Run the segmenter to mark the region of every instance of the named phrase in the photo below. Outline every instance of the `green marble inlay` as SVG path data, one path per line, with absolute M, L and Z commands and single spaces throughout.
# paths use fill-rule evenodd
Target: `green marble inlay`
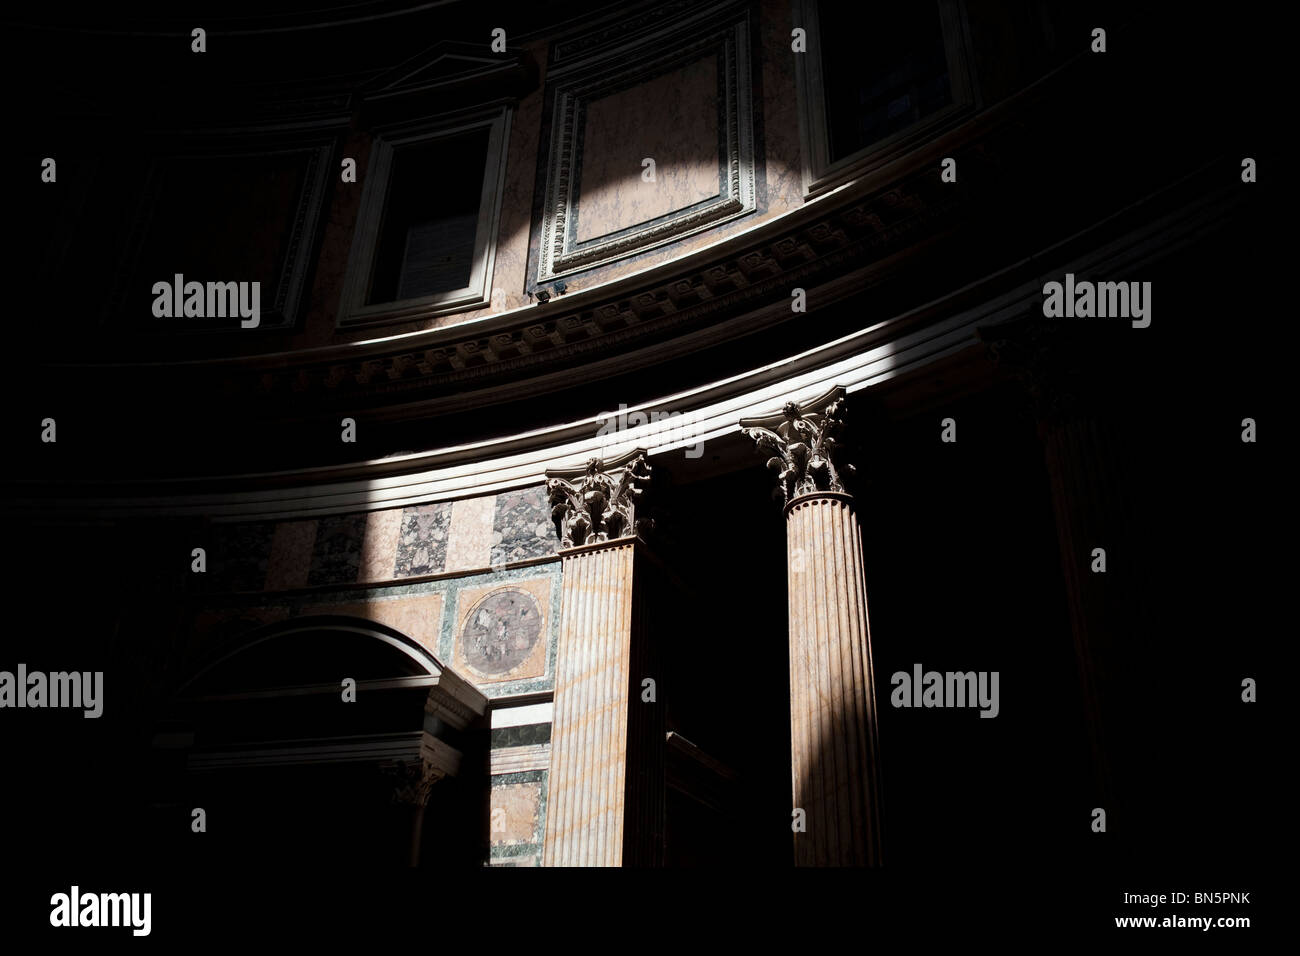
M 491 734 L 491 749 L 497 749 L 507 747 L 525 746 L 549 743 L 551 738 L 551 725 L 549 722 L 492 729 Z
M 545 672 L 541 677 L 475 685 L 485 696 L 495 699 L 553 689 L 561 602 L 561 563 L 557 560 L 549 564 L 507 570 L 461 579 L 457 583 L 457 589 L 488 584 L 502 584 L 545 576 L 551 577 L 550 612 L 547 633 L 547 660 Z M 453 651 L 460 611 L 458 592 L 453 603 L 449 600 L 450 612 L 445 614 L 439 644 L 438 655 L 445 663 L 454 660 Z

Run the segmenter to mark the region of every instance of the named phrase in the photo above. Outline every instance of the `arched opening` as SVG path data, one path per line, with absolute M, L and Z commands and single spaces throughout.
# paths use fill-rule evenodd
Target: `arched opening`
M 486 699 L 415 640 L 385 625 L 351 616 L 299 617 L 256 630 L 209 659 L 178 691 L 164 715 L 159 739 L 173 743 L 160 760 L 158 824 L 172 835 L 158 844 L 177 847 L 177 856 L 195 862 L 385 866 L 424 863 L 475 865 L 483 856 L 485 801 L 482 747 L 475 725 L 486 709 Z

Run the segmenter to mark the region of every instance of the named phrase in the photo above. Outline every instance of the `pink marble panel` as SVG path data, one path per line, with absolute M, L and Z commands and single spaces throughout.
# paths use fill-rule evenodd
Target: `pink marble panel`
M 490 797 L 491 809 L 490 816 L 491 842 L 493 846 L 502 846 L 536 842 L 541 795 L 541 783 L 525 783 L 496 786 L 492 788 Z
M 311 566 L 317 526 L 315 519 L 279 522 L 275 527 L 272 538 L 265 589 L 269 591 L 306 587 Z
M 368 513 L 366 518 L 358 580 L 364 582 L 390 580 L 394 578 L 397 546 L 402 517 L 402 508 Z
M 577 201 L 578 241 L 593 239 L 687 207 L 696 202 L 719 195 L 717 59 L 711 55 L 675 71 L 587 104 L 583 138 L 580 194 Z M 655 160 L 655 181 L 645 182 L 642 163 L 645 157 Z
M 418 641 L 432 653 L 436 653 L 444 599 L 441 593 L 423 595 L 409 595 L 341 603 L 317 605 L 302 609 L 304 614 L 335 614 L 363 618 L 387 625 Z
M 496 496 L 484 497 L 459 500 L 453 503 L 445 569 L 449 571 L 490 567 L 492 557 Z

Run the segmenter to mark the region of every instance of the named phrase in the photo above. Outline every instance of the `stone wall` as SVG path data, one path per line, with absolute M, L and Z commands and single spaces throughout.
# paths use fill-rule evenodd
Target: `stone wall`
M 488 734 L 490 861 L 493 865 L 539 866 L 544 833 L 550 751 L 551 703 L 535 699 L 554 690 L 560 603 L 560 565 L 543 487 L 536 486 L 496 495 L 316 519 L 217 525 L 208 528 L 207 574 L 190 576 L 203 592 L 193 596 L 174 651 L 175 673 L 182 676 L 260 627 L 299 617 L 343 614 L 389 625 L 414 639 L 493 701 L 484 733 Z

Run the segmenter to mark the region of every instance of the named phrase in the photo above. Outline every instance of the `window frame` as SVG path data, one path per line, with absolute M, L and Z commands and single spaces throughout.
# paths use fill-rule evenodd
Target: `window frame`
M 960 124 L 976 112 L 981 105 L 975 74 L 965 0 L 929 0 L 938 4 L 950 82 L 952 103 L 915 123 L 833 162 L 830 158 L 830 137 L 827 122 L 821 53 L 818 0 L 792 0 L 794 25 L 806 30 L 807 52 L 795 55 L 804 198 L 809 199 L 865 175 Z
M 374 135 L 335 328 L 344 329 L 410 322 L 489 306 L 498 237 L 512 109 L 506 104 L 486 110 L 377 129 Z M 395 153 L 404 146 L 433 142 L 484 127 L 489 131 L 473 253 L 473 264 L 468 284 L 461 288 L 414 298 L 366 304 L 384 222 Z M 437 189 L 454 189 L 459 184 L 439 182 Z
M 192 136 L 149 157 L 147 171 L 137 200 L 138 210 L 118 257 L 115 283 L 101 312 L 100 323 L 107 326 L 127 315 L 130 328 L 148 333 L 184 336 L 291 333 L 299 331 L 310 294 L 310 276 L 317 255 L 322 221 L 328 193 L 328 169 L 337 144 L 334 135 L 305 139 L 281 136 L 276 133 L 241 137 L 227 136 L 220 130 L 211 135 Z M 260 325 L 248 330 L 236 323 L 232 326 L 197 326 L 172 320 L 133 321 L 131 309 L 126 305 L 127 283 L 139 271 L 140 261 L 154 225 L 154 213 L 161 201 L 160 192 L 164 168 L 168 163 L 300 154 L 304 157 L 304 183 L 293 205 L 293 216 L 287 227 L 287 248 L 276 279 L 275 295 L 263 310 Z

